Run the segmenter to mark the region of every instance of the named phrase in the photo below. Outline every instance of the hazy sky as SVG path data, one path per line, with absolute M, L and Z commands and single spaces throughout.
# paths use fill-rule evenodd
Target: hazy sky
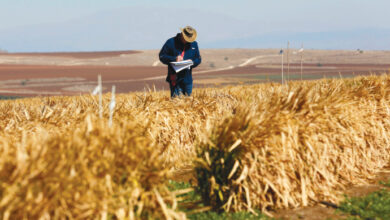
M 390 0 L 271 0 L 264 1 L 262 0 L 202 0 L 190 1 L 168 0 L 66 0 L 0 0 L 0 30 L 25 25 L 47 23 L 70 20 L 98 12 L 117 8 L 133 6 L 147 6 L 159 7 L 186 8 L 208 11 L 225 14 L 237 18 L 245 20 L 255 20 L 267 24 L 271 27 L 288 28 L 293 24 L 297 31 L 313 31 L 349 29 L 361 27 L 390 28 L 390 19 L 388 15 L 390 11 Z

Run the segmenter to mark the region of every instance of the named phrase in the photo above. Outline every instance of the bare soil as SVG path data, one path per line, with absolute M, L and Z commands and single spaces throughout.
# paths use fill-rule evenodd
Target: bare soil
M 130 67 L 120 66 L 116 67 L 98 66 L 52 66 L 30 65 L 0 65 L 0 94 L 9 95 L 71 95 L 91 92 L 97 84 L 97 77 L 99 74 L 102 76 L 104 92 L 111 91 L 111 86 L 115 84 L 119 93 L 124 93 L 132 91 L 143 91 L 146 86 L 152 87 L 156 84 L 156 88 L 163 89 L 166 85 L 164 77 L 166 69 L 162 67 Z M 84 89 L 87 87 L 92 89 L 89 91 Z
M 102 75 L 103 80 L 104 92 L 109 92 L 112 85 L 116 85 L 118 92 L 123 93 L 138 91 L 142 91 L 146 88 L 156 88 L 156 90 L 163 90 L 168 89 L 168 85 L 165 81 L 167 70 L 167 66 L 111 66 L 81 65 L 69 66 L 47 65 L 18 65 L 0 64 L 0 94 L 17 95 L 71 95 L 91 92 L 85 88 L 90 88 L 97 83 L 97 75 Z M 193 74 L 195 87 L 209 87 L 225 85 L 233 85 L 243 83 L 258 83 L 270 81 L 281 82 L 281 71 L 279 66 L 247 65 L 249 66 L 239 67 L 217 71 L 210 70 L 202 71 L 194 70 Z M 304 64 L 303 79 L 315 79 L 337 77 L 348 77 L 360 75 L 378 74 L 389 73 L 390 64 L 326 64 L 320 67 L 312 64 Z M 291 64 L 289 71 L 285 70 L 284 75 L 284 80 L 300 80 L 300 68 L 296 68 L 298 64 Z
M 96 58 L 113 57 L 128 54 L 142 53 L 139 51 L 107 51 L 95 52 L 91 51 L 93 52 L 50 52 L 42 53 L 44 52 L 28 53 L 0 53 L 0 55 L 5 56 L 17 57 L 24 56 L 28 56 L 32 57 L 39 56 L 58 57 L 77 58 L 85 59 Z
M 102 74 L 104 91 L 109 92 L 112 85 L 117 85 L 117 92 L 124 93 L 148 89 L 165 90 L 169 87 L 165 80 L 167 72 L 167 67 L 158 61 L 158 50 L 147 50 L 143 51 L 77 52 L 41 53 L 0 53 L 0 95 L 21 95 L 25 96 L 46 95 L 72 95 L 90 92 L 96 83 L 98 74 Z M 223 49 L 217 50 L 209 49 L 201 50 L 202 64 L 193 71 L 194 87 L 214 87 L 244 83 L 281 82 L 281 57 L 276 49 Z M 354 51 L 332 51 L 306 50 L 303 57 L 303 79 L 313 79 L 341 77 L 350 77 L 360 75 L 390 73 L 390 51 L 365 51 L 361 54 Z M 284 56 L 284 80 L 301 80 L 300 58 L 300 54 L 292 54 L 297 51 L 292 49 L 290 53 L 290 62 L 288 66 Z

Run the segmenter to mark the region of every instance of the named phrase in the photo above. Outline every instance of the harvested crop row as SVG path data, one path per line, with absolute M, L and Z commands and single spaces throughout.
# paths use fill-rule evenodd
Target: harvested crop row
M 94 116 L 88 115 L 78 128 L 64 136 L 58 134 L 53 135 L 42 129 L 34 135 L 28 136 L 24 133 L 19 141 L 0 139 L 0 219 L 9 219 L 125 219 L 184 219 L 185 215 L 176 210 L 177 206 L 175 195 L 170 192 L 166 186 L 169 170 L 161 166 L 162 161 L 154 143 L 150 139 L 147 134 L 147 129 L 138 127 L 135 123 L 130 122 L 118 123 L 110 128 L 103 122 L 93 123 Z
M 231 96 L 222 94 L 218 90 L 198 91 L 194 97 L 171 100 L 165 92 L 151 92 L 143 93 L 121 94 L 116 97 L 116 106 L 114 114 L 114 124 L 124 122 L 132 121 L 140 127 L 147 128 L 150 140 L 157 143 L 156 147 L 164 154 L 164 162 L 165 166 L 181 167 L 190 165 L 195 154 L 194 143 L 206 125 L 216 120 L 221 116 L 230 114 L 235 103 Z M 0 102 L 0 136 L 17 141 L 23 133 L 31 135 L 43 129 L 53 135 L 57 134 L 65 136 L 81 125 L 88 114 L 98 115 L 98 97 L 86 95 L 71 97 L 46 97 Z M 108 118 L 109 112 L 108 105 L 110 101 L 110 94 L 106 94 L 103 98 L 104 118 Z
M 252 103 L 257 103 L 255 109 L 251 106 L 241 106 L 234 115 L 227 117 L 214 127 L 203 140 L 198 150 L 198 157 L 195 168 L 201 194 L 205 203 L 215 209 L 230 211 L 261 209 L 265 212 L 270 208 L 289 208 L 309 205 L 322 200 L 337 202 L 342 189 L 351 184 L 363 183 L 370 179 L 377 170 L 389 163 L 390 108 L 390 79 L 387 75 L 380 77 L 369 77 L 346 80 L 324 80 L 313 82 L 301 82 L 291 83 L 287 86 L 271 86 L 264 91 L 261 99 L 253 98 Z

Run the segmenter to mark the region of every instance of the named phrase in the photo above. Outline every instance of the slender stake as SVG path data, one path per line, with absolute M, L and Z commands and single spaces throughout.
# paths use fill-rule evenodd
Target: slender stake
M 282 54 L 282 86 L 284 83 L 284 75 L 283 62 L 283 52 Z
M 303 46 L 303 42 L 301 48 L 302 48 L 301 55 L 301 82 L 303 79 L 303 52 L 304 54 Z
M 288 66 L 287 77 L 287 81 L 289 81 L 289 69 L 290 71 L 289 64 L 290 64 L 289 61 L 289 51 L 290 43 L 288 40 L 287 49 L 287 62 Z
M 101 75 L 98 75 L 98 79 L 99 93 L 99 118 L 102 118 L 103 116 L 102 100 L 102 82 Z

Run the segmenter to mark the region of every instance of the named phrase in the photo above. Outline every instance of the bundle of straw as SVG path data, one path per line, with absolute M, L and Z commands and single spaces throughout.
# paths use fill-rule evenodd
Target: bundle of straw
M 168 169 L 161 167 L 162 161 L 155 145 L 148 136 L 147 129 L 138 127 L 135 123 L 129 122 L 116 123 L 112 127 L 108 127 L 106 121 L 95 122 L 98 117 L 91 115 L 87 115 L 82 123 L 72 132 L 66 136 L 58 134 L 54 135 L 44 130 L 31 135 L 23 134 L 19 140 L 0 139 L 0 219 L 113 219 L 184 219 L 185 215 L 176 210 L 176 197 L 166 188 Z
M 198 182 L 198 191 L 202 194 L 203 202 L 216 210 L 234 211 L 260 209 L 265 212 L 271 208 L 291 208 L 310 205 L 322 200 L 334 202 L 338 202 L 341 190 L 351 184 L 363 183 L 372 178 L 374 173 L 389 162 L 390 136 L 390 79 L 387 75 L 380 77 L 364 77 L 347 80 L 324 80 L 313 82 L 290 83 L 288 87 L 284 86 L 270 86 L 267 91 L 262 91 L 261 99 L 254 97 L 251 103 L 257 103 L 255 110 L 252 105 L 239 107 L 233 116 L 228 116 L 213 128 L 207 138 L 203 139 L 198 148 L 195 170 Z

